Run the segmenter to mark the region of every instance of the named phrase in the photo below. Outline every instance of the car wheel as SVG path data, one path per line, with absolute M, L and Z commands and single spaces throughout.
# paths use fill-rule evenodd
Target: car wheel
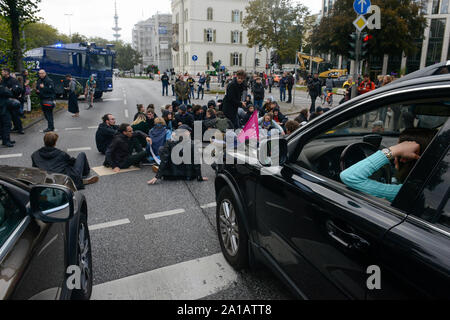
M 216 209 L 216 214 L 217 230 L 222 253 L 231 266 L 237 270 L 244 268 L 248 265 L 248 237 L 243 225 L 241 215 L 236 204 L 236 201 L 229 187 L 225 187 L 219 193 L 217 201 L 218 205 Z
M 93 280 L 92 271 L 92 258 L 90 237 L 89 230 L 87 224 L 87 218 L 84 214 L 80 220 L 80 224 L 78 229 L 77 246 L 77 262 L 79 267 L 81 271 L 81 277 L 80 281 L 81 287 L 80 289 L 74 289 L 72 292 L 72 299 L 79 300 L 89 300 L 91 296 L 92 290 L 92 284 Z

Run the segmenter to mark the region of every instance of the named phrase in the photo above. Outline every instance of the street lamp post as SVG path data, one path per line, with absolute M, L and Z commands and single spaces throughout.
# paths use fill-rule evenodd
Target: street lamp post
M 71 14 L 63 14 L 69 18 L 68 21 L 69 19 L 69 35 L 70 39 L 72 37 L 71 32 L 71 17 L 74 15 L 70 13 Z

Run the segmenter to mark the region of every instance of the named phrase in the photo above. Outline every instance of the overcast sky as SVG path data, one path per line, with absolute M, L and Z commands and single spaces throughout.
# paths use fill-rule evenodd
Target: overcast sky
M 72 33 L 79 33 L 91 37 L 97 36 L 111 40 L 113 39 L 114 13 L 114 0 L 78 0 L 74 1 L 58 0 L 42 0 L 40 6 L 41 10 L 40 15 L 44 20 L 44 22 L 55 27 L 62 33 L 69 34 L 69 19 Z M 146 19 L 159 11 L 161 13 L 171 13 L 170 0 L 117 0 L 118 13 L 119 17 L 119 26 L 123 29 L 119 32 L 122 36 L 121 39 L 131 43 L 132 28 L 138 21 Z M 321 9 L 321 1 L 315 0 L 297 0 L 309 8 L 312 13 L 318 13 Z M 70 17 L 64 14 L 73 14 Z

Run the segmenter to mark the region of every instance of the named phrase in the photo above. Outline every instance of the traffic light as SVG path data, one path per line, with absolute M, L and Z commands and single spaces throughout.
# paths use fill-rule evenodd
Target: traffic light
M 351 60 L 357 60 L 358 48 L 358 35 L 356 32 L 352 32 L 354 33 L 350 34 L 350 42 L 349 42 L 351 49 L 349 52 L 349 56 Z
M 362 37 L 361 52 L 361 60 L 365 60 L 368 59 L 368 54 L 369 52 L 367 47 L 369 42 L 373 37 L 373 36 L 366 33 L 364 33 L 360 36 Z
M 260 64 L 260 61 L 257 57 L 255 60 L 255 65 L 257 68 Z
M 263 46 L 261 45 L 260 44 L 258 49 L 260 53 L 261 51 L 262 53 Z
M 279 57 L 277 53 L 275 52 L 277 51 L 272 51 L 271 54 L 271 64 L 274 65 L 278 63 Z

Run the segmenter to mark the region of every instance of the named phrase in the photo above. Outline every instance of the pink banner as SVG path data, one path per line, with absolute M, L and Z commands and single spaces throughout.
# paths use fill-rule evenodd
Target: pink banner
M 256 110 L 252 115 L 250 119 L 241 132 L 238 137 L 238 142 L 243 143 L 248 139 L 257 139 L 259 142 L 259 130 L 258 117 L 258 113 Z

